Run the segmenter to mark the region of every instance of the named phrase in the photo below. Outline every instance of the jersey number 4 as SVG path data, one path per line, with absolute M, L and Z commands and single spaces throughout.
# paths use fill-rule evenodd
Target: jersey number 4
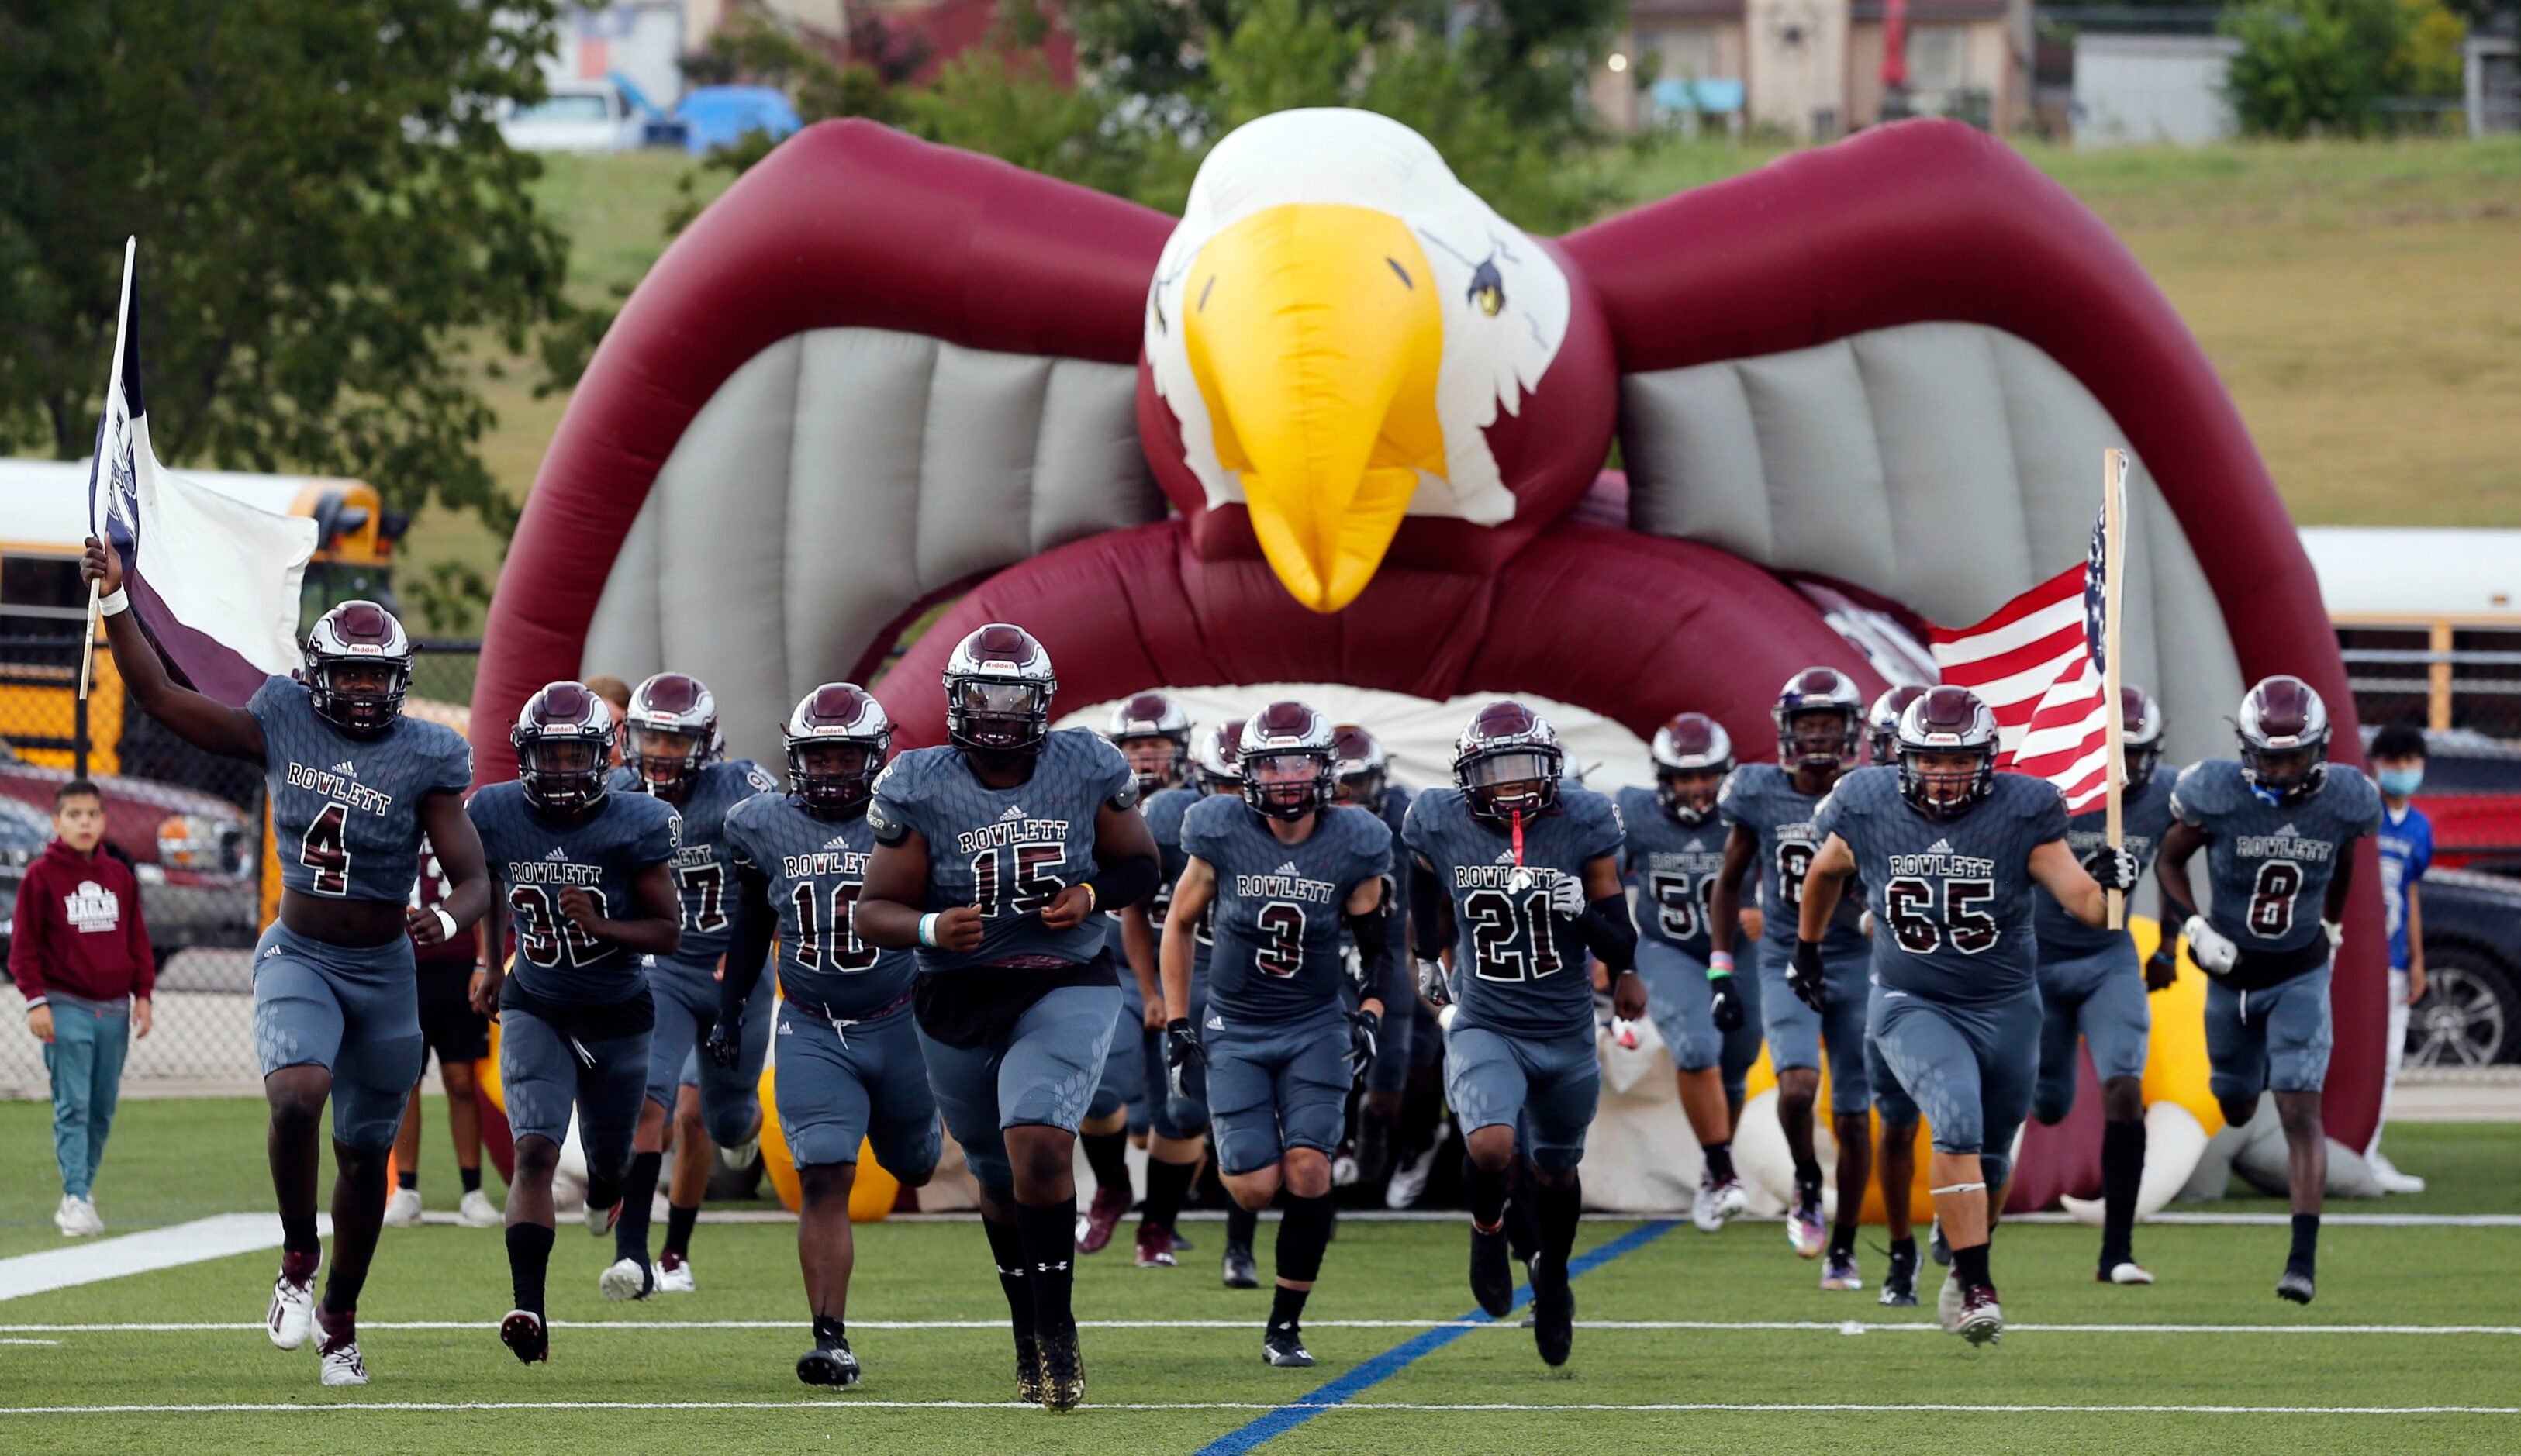
M 340 801 L 328 802 L 308 826 L 302 835 L 299 864 L 314 871 L 312 892 L 319 895 L 344 897 L 347 893 L 350 869 L 350 856 L 345 842 L 346 806 Z
M 827 959 L 834 970 L 843 973 L 864 972 L 878 963 L 880 949 L 863 944 L 854 933 L 854 908 L 860 892 L 860 882 L 850 881 L 834 886 L 830 892 L 830 921 L 827 928 L 820 915 L 821 899 L 812 882 L 797 884 L 791 897 L 800 927 L 794 955 L 799 966 L 809 971 L 822 969 Z
M 525 885 L 512 887 L 509 897 L 519 951 L 532 966 L 557 967 L 565 957 L 572 967 L 589 966 L 611 954 L 616 947 L 595 938 L 556 909 L 556 897 L 542 886 Z M 610 918 L 608 900 L 602 888 L 589 887 L 584 889 L 598 918 Z
M 1948 879 L 1941 882 L 1943 904 L 1940 915 L 1936 909 L 1937 884 L 1924 879 L 1906 877 L 1892 879 L 1884 887 L 1885 914 L 1896 942 L 1904 950 L 1917 955 L 1931 954 L 1946 943 L 1964 954 L 1977 955 L 1996 945 L 2001 932 L 1989 908 L 1994 898 L 1994 883 L 1984 879 Z
M 1471 929 L 1475 973 L 1483 979 L 1501 980 L 1538 979 L 1558 973 L 1563 968 L 1552 933 L 1548 896 L 1545 890 L 1536 890 L 1518 900 L 1497 889 L 1481 889 L 1466 897 L 1463 908 Z M 1515 947 L 1518 942 L 1532 947 L 1529 955 Z
M 1067 886 L 1048 871 L 1060 865 L 1066 858 L 1066 846 L 1055 843 L 1029 843 L 1012 845 L 1013 875 L 1001 874 L 1001 849 L 985 850 L 974 856 L 970 864 L 974 885 L 974 901 L 984 920 L 1036 912 L 1048 906 Z

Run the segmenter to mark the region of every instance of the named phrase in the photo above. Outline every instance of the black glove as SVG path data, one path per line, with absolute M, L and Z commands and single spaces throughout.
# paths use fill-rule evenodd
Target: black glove
M 1352 1080 L 1363 1080 L 1377 1054 L 1381 1017 L 1374 1012 L 1359 1010 L 1349 1014 L 1351 1049 L 1349 1059 Z
M 706 1054 L 713 1065 L 722 1069 L 734 1069 L 742 1061 L 742 1009 L 740 1005 L 732 1014 L 722 1012 L 715 1018 L 705 1041 Z
M 1450 1003 L 1449 989 L 1442 962 L 1434 959 L 1422 959 L 1417 964 L 1417 984 L 1420 995 L 1431 1005 L 1440 1008 Z
M 1817 942 L 1799 938 L 1785 977 L 1789 989 L 1814 1013 L 1824 1011 L 1824 971 Z
M 2127 891 L 2134 888 L 2141 879 L 2134 853 L 2123 847 L 2114 849 L 2104 844 L 2088 853 L 2080 861 L 2087 873 L 2105 890 Z
M 1745 1022 L 1745 1008 L 1731 973 L 1711 976 L 1709 979 L 1713 1024 L 1719 1032 L 1729 1032 L 1739 1029 Z
M 1193 1064 L 1205 1069 L 1207 1058 L 1193 1024 L 1187 1019 L 1176 1018 L 1167 1023 L 1165 1051 L 1169 1095 L 1175 1100 L 1186 1101 L 1194 1100 L 1186 1085 L 1186 1073 Z

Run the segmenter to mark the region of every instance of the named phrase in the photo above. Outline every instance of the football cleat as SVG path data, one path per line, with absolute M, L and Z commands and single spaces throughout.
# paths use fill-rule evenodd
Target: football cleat
M 423 1208 L 421 1194 L 416 1188 L 397 1188 L 390 1198 L 383 1215 L 383 1225 L 390 1227 L 412 1227 L 421 1225 Z
M 529 1364 L 548 1360 L 548 1333 L 543 1317 L 537 1312 L 514 1308 L 502 1321 L 499 1332 L 500 1341 L 515 1353 L 522 1363 Z
M 1259 1288 L 1256 1258 L 1248 1246 L 1228 1245 L 1221 1259 L 1221 1281 L 1224 1288 L 1244 1290 Z
M 464 1193 L 457 1211 L 458 1222 L 464 1227 L 475 1228 L 500 1227 L 504 1222 L 503 1210 L 491 1204 L 482 1190 L 477 1188 Z
M 1169 1268 L 1177 1266 L 1173 1238 L 1169 1230 L 1151 1224 L 1141 1223 L 1135 1242 L 1136 1265 L 1141 1268 Z
M 1423 1151 L 1400 1160 L 1395 1168 L 1385 1190 L 1385 1202 L 1387 1208 L 1398 1211 L 1413 1206 L 1427 1188 L 1438 1154 L 1438 1148 L 1431 1146 Z
M 1952 1261 L 1950 1247 L 1938 1217 L 1933 1220 L 1930 1231 L 1929 1248 L 1930 1256 L 1938 1266 L 1949 1267 Z
M 667 1250 L 662 1255 L 656 1267 L 655 1293 L 665 1294 L 679 1293 L 687 1294 L 696 1292 L 696 1283 L 692 1266 L 686 1257 Z
M 719 1149 L 718 1155 L 721 1165 L 731 1171 L 742 1172 L 750 1168 L 760 1156 L 760 1137 L 757 1130 L 753 1137 L 739 1144 Z
M 312 1329 L 315 1298 L 314 1282 L 320 1260 L 310 1260 L 303 1277 L 292 1277 L 285 1257 L 282 1272 L 275 1280 L 267 1316 L 268 1335 L 274 1346 L 292 1351 L 306 1342 Z
M 1973 1345 L 1993 1344 L 1999 1341 L 2003 1323 L 1995 1290 L 1993 1286 L 1980 1286 L 1964 1291 L 1959 1311 L 1952 1326 L 1952 1330 Z
M 319 1380 L 325 1387 L 353 1387 L 366 1385 L 368 1380 L 356 1340 L 354 1317 L 340 1317 L 338 1332 L 319 1307 L 314 1316 L 318 1333 Z
M 1878 1300 L 1881 1305 L 1893 1307 L 1915 1307 L 1919 1301 L 1916 1292 L 1917 1257 L 1912 1244 L 1904 1250 L 1894 1248 L 1890 1257 L 1890 1265 L 1883 1282 Z
M 601 1238 L 610 1236 L 618 1222 L 620 1212 L 620 1204 L 618 1198 L 613 1204 L 599 1206 L 588 1200 L 582 1206 L 582 1219 L 590 1236 Z
M 1065 1412 L 1073 1409 L 1082 1402 L 1085 1386 L 1081 1350 L 1077 1330 L 1073 1327 L 1067 1330 L 1038 1337 L 1041 1391 L 1040 1402 L 1046 1409 Z
M 1808 1203 L 1801 1200 L 1790 1209 L 1786 1223 L 1786 1232 L 1790 1245 L 1798 1255 L 1807 1258 L 1817 1257 L 1826 1246 L 1826 1233 L 1819 1197 L 1815 1191 Z
M 1125 1189 L 1098 1187 L 1085 1213 L 1079 1216 L 1077 1240 L 1077 1253 L 1081 1255 L 1099 1252 L 1111 1243 L 1118 1222 L 1127 1213 L 1131 1198 Z
M 799 1358 L 796 1369 L 799 1379 L 807 1385 L 838 1388 L 854 1386 L 861 1377 L 861 1367 L 845 1338 L 836 1337 L 832 1344 L 819 1343 Z
M 1959 1333 L 1959 1323 L 1964 1303 L 1964 1294 L 1957 1276 L 1948 1274 L 1939 1292 L 1938 1318 L 1942 1329 L 1948 1333 Z
M 1291 1325 L 1284 1327 L 1271 1327 L 1264 1333 L 1263 1351 L 1264 1363 L 1279 1368 L 1310 1368 L 1316 1363 L 1305 1346 L 1298 1327 Z
M 1017 1335 L 1015 1339 L 1017 1378 L 1017 1398 L 1021 1403 L 1041 1404 L 1044 1388 L 1038 1341 L 1031 1335 Z
M 1549 1273 L 1546 1263 L 1536 1261 L 1531 1267 L 1533 1291 L 1533 1326 L 1536 1349 L 1545 1364 L 1553 1368 L 1564 1366 L 1572 1352 L 1573 1321 L 1575 1302 L 1571 1286 L 1563 1265 Z
M 1470 1271 L 1469 1279 L 1471 1290 L 1480 1307 L 1492 1318 L 1503 1318 L 1512 1308 L 1514 1284 L 1507 1239 L 1502 1224 L 1491 1230 L 1482 1230 L 1474 1221 L 1472 1229 Z
M 2307 1305 L 2313 1301 L 2315 1294 L 2314 1276 L 2307 1272 L 2288 1268 L 2277 1284 L 2276 1291 L 2279 1297 L 2298 1304 Z
M 1711 1233 L 1719 1232 L 1727 1220 L 1742 1213 L 1747 1206 L 1747 1194 L 1738 1177 L 1729 1176 L 1718 1181 L 1704 1170 L 1692 1204 L 1692 1223 L 1701 1231 Z
M 2117 1285 L 2152 1285 L 2155 1281 L 2153 1275 L 2131 1258 L 2110 1263 L 2096 1270 L 2096 1281 Z
M 1853 1252 L 1843 1253 L 1831 1252 L 1825 1260 L 1823 1272 L 1819 1281 L 1819 1288 L 1824 1291 L 1860 1291 L 1863 1287 L 1857 1264 Z
M 599 1275 L 599 1290 L 608 1300 L 619 1302 L 643 1299 L 654 1292 L 655 1278 L 652 1266 L 640 1259 L 625 1257 L 616 1260 Z

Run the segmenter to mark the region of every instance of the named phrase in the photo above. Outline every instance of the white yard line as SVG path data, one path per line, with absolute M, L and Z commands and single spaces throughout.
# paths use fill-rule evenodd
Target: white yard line
M 2351 1325 L 2109 1323 L 2052 1324 L 2008 1322 L 2005 1333 L 2316 1335 L 2364 1336 L 2521 1336 L 2521 1325 Z M 1782 1321 L 1577 1321 L 1575 1328 L 1599 1331 L 1831 1332 L 1851 1335 L 1878 1333 L 1942 1333 L 1937 1322 Z M 550 1321 L 551 1329 L 620 1332 L 794 1331 L 802 1326 L 798 1320 L 671 1320 Z M 69 1334 L 263 1332 L 259 1322 L 0 1324 L 0 1333 L 39 1335 Z M 1512 1321 L 1442 1319 L 1322 1319 L 1306 1321 L 1308 1328 L 1378 1329 L 1489 1329 L 1521 1332 Z M 1079 1320 L 1078 1328 L 1104 1330 L 1250 1330 L 1255 1322 L 1247 1320 Z M 1004 1319 L 972 1320 L 851 1321 L 851 1329 L 903 1332 L 982 1330 L 1004 1332 Z M 362 1331 L 485 1332 L 496 1328 L 496 1321 L 362 1321 Z
M 165 1227 L 0 1259 L 0 1300 L 281 1247 L 282 1225 L 277 1213 L 230 1213 Z M 330 1234 L 330 1215 L 318 1215 L 319 1232 Z
M 1443 1413 L 1540 1412 L 1810 1414 L 1924 1412 L 1974 1415 L 2050 1414 L 2110 1415 L 2141 1414 L 2300 1416 L 2521 1415 L 2521 1406 L 2371 1406 L 2151 1404 L 1767 1403 L 1673 1402 L 1667 1403 L 1448 1403 L 1351 1401 L 1295 1407 L 1324 1414 L 1357 1412 Z M 800 1411 L 823 1417 L 845 1409 L 1039 1411 L 1029 1403 L 941 1400 L 883 1400 L 845 1395 L 831 1398 L 773 1401 L 380 1401 L 0 1406 L 0 1416 L 365 1412 L 638 1411 Z M 1088 1403 L 1074 1413 L 1173 1411 L 1277 1411 L 1292 1407 L 1265 1402 L 1189 1401 Z

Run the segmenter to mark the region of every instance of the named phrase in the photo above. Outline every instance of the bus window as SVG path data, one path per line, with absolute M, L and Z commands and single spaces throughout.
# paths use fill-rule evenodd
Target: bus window
M 88 600 L 75 558 L 12 552 L 0 557 L 0 635 L 38 637 L 78 635 Z

